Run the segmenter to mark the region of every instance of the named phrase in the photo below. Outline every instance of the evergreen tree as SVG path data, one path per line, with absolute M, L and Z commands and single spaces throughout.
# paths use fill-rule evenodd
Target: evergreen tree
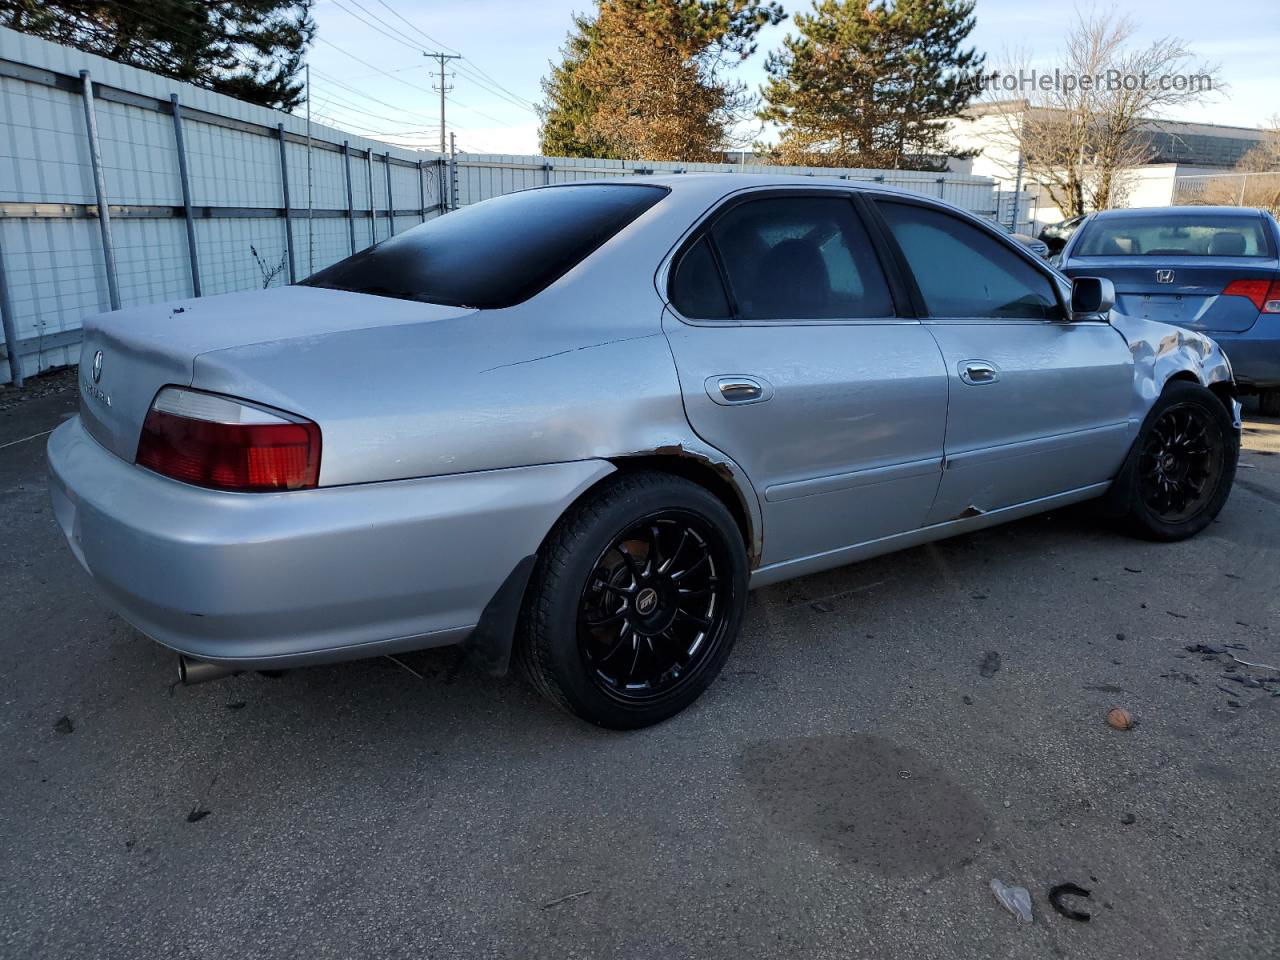
M 304 50 L 314 37 L 315 26 L 309 14 L 314 0 L 0 0 L 0 25 L 265 106 L 291 110 L 305 99 L 298 75 L 302 67 Z
M 727 68 L 754 53 L 756 33 L 766 24 L 779 22 L 784 14 L 776 0 L 598 0 L 595 15 L 578 17 L 560 62 L 544 82 L 541 141 L 544 153 L 631 159 L 700 161 L 718 159 L 731 140 L 731 132 L 754 105 L 744 86 L 724 76 Z
M 985 58 L 962 45 L 974 27 L 974 0 L 814 0 L 812 13 L 796 15 L 797 36 L 787 35 L 782 50 L 771 55 L 765 67 L 770 77 L 764 89 L 766 105 L 759 117 L 777 123 L 782 131 L 775 155 L 784 164 L 942 170 L 948 150 L 943 121 L 965 109 L 973 95 L 973 85 L 963 82 L 978 73 Z
M 586 58 L 598 33 L 595 18 L 579 14 L 574 16 L 574 27 L 561 50 L 562 62 L 552 65 L 550 74 L 541 81 L 545 99 L 538 109 L 542 122 L 539 133 L 540 149 L 543 155 L 622 159 L 602 138 L 593 135 L 591 121 L 598 100 L 577 73 Z

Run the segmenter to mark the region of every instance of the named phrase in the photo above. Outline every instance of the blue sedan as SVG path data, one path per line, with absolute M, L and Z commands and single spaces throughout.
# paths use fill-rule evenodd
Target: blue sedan
M 1062 269 L 1070 276 L 1101 276 L 1113 280 L 1117 295 L 1117 309 L 1130 316 L 1178 325 L 1209 335 L 1223 348 L 1243 389 L 1259 393 L 1263 414 L 1280 417 L 1280 228 L 1272 214 L 1251 208 L 1185 206 L 1164 208 L 1111 210 L 1091 215 L 1073 235 L 1059 256 Z

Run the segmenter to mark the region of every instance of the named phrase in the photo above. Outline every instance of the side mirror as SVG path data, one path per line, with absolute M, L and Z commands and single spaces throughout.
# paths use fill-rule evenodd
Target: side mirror
M 1097 277 L 1075 277 L 1072 282 L 1072 295 L 1071 306 L 1073 318 L 1089 315 L 1106 314 L 1115 306 L 1115 291 L 1113 282 L 1109 279 Z

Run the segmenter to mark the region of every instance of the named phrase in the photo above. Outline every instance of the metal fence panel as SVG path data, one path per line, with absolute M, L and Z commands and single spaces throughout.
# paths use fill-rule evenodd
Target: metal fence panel
M 44 368 L 76 362 L 81 318 L 110 308 L 107 267 L 88 138 L 86 106 L 91 106 L 98 131 L 102 176 L 120 301 L 125 306 L 192 297 L 197 276 L 204 296 L 288 283 L 290 239 L 297 278 L 440 214 L 450 180 L 440 155 L 394 147 L 277 112 L 0 27 L 0 250 L 6 330 L 12 326 L 20 372 L 28 376 Z M 725 164 L 680 164 L 537 156 L 458 154 L 456 171 L 459 206 L 529 187 L 651 172 L 795 173 L 873 181 L 949 200 L 984 216 L 996 217 L 999 200 L 990 179 L 956 174 Z M 197 256 L 190 255 L 173 100 L 180 106 L 190 195 L 191 231 Z M 85 98 L 82 71 L 89 71 L 91 98 Z M 9 380 L 9 367 L 0 362 L 0 383 Z M 288 174 L 288 219 L 282 171 Z

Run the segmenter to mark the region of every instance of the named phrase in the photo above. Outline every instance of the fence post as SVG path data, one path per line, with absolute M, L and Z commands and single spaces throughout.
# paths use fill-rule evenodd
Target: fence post
M 1248 178 L 1248 174 L 1242 174 L 1240 178 L 1241 182 L 1238 203 L 1237 205 L 1242 207 L 1244 206 L 1245 190 Z
M 456 141 L 456 135 L 450 132 L 450 158 L 451 206 L 455 211 L 458 207 L 459 194 L 458 187 L 457 160 Z
M 946 185 L 946 178 L 944 177 L 937 178 L 938 190 L 938 197 L 941 199 L 945 199 Z
M 82 92 L 96 196 L 100 231 L 109 297 L 112 310 L 117 310 L 121 307 L 111 232 L 109 209 L 101 158 L 92 82 L 89 70 L 81 70 Z
M 194 223 L 187 156 L 185 144 L 179 97 L 177 93 L 172 93 L 170 97 L 178 159 L 180 180 L 186 224 L 186 230 L 193 295 L 198 298 L 202 295 L 200 273 Z
M 371 148 L 366 148 L 369 201 L 369 217 L 371 246 L 376 244 L 376 212 L 374 192 L 373 153 Z
M 286 152 L 286 137 L 283 123 L 278 123 L 277 128 L 280 156 L 280 171 L 284 205 L 285 226 L 289 279 L 290 284 L 296 283 L 296 269 L 287 163 Z
M 384 152 L 384 162 L 386 181 L 389 237 L 393 236 L 395 227 L 394 222 L 395 211 L 393 199 L 391 167 L 390 156 L 389 151 Z
M 448 193 L 446 175 L 447 171 L 446 166 L 446 159 L 443 154 L 436 160 L 439 184 L 439 204 L 438 202 L 439 213 L 443 214 L 448 212 Z
M 424 171 L 424 161 L 420 159 L 417 162 L 419 197 L 419 202 L 420 222 L 425 222 L 426 216 L 425 190 Z
M 3 250 L 0 246 L 0 314 L 12 385 L 16 388 L 22 387 L 24 382 L 16 332 L 16 324 L 6 278 L 3 259 Z
M 347 213 L 349 229 L 350 253 L 354 255 L 356 248 L 354 217 L 353 191 L 350 158 L 350 151 L 349 140 L 343 140 L 342 151 L 344 163 L 347 203 Z

